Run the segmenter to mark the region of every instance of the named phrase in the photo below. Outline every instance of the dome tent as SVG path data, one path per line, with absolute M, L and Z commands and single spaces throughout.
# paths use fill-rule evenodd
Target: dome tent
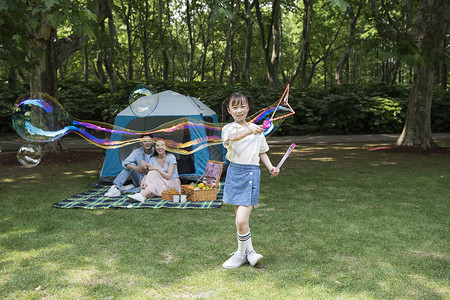
M 129 106 L 118 114 L 115 119 L 114 126 L 129 129 L 135 131 L 151 131 L 157 127 L 171 121 L 184 117 L 191 118 L 212 123 L 218 123 L 217 114 L 203 103 L 196 98 L 184 95 L 169 90 L 159 93 L 159 102 L 157 106 L 151 114 L 145 117 L 139 117 L 134 114 Z M 206 164 L 208 160 L 224 161 L 225 152 L 222 145 L 215 145 L 200 149 L 189 155 L 184 155 L 173 153 L 176 157 L 179 174 L 182 181 L 196 181 L 204 172 Z M 101 184 L 111 184 L 122 169 L 122 161 L 135 149 L 141 146 L 139 142 L 129 145 L 114 149 L 107 149 L 98 183 Z M 177 142 L 184 142 L 196 139 L 200 137 L 206 136 L 206 129 L 191 128 L 185 129 L 183 133 L 172 139 Z M 119 141 L 133 138 L 116 132 L 111 135 L 110 141 Z

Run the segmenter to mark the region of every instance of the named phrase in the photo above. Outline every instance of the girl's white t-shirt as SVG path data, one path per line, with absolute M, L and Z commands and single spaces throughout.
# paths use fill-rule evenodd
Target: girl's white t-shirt
M 248 131 L 249 129 L 245 127 L 234 122 L 225 125 L 222 129 L 222 138 L 223 144 L 227 151 L 226 157 L 229 161 L 233 163 L 253 165 L 259 165 L 260 158 L 259 154 L 267 152 L 269 149 L 267 142 L 263 134 L 253 134 L 249 135 L 242 139 L 238 141 L 228 141 L 228 138 L 230 135 L 238 133 L 242 131 Z M 258 126 L 252 123 L 248 123 L 248 126 L 253 130 Z

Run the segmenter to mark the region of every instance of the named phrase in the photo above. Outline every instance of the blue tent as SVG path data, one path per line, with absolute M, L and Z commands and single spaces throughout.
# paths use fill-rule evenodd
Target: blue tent
M 159 93 L 159 103 L 153 112 L 148 117 L 137 117 L 132 111 L 129 106 L 116 116 L 114 126 L 139 131 L 151 131 L 157 127 L 171 121 L 184 117 L 212 123 L 217 123 L 218 121 L 216 113 L 196 98 L 179 94 L 170 90 Z M 182 181 L 186 181 L 197 180 L 204 172 L 205 167 L 208 160 L 224 161 L 225 152 L 222 145 L 214 145 L 199 150 L 189 155 L 182 155 L 174 153 L 177 158 L 178 170 Z M 99 181 L 102 184 L 110 184 L 122 169 L 121 162 L 136 148 L 140 147 L 140 143 L 134 143 L 134 144 L 115 149 L 107 149 Z M 178 142 L 184 142 L 196 139 L 207 135 L 204 128 L 191 128 L 170 138 Z M 118 141 L 132 138 L 118 133 L 111 135 L 111 141 Z

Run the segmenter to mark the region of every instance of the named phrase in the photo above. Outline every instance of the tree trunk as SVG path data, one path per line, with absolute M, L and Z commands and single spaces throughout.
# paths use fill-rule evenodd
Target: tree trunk
M 134 77 L 133 56 L 133 39 L 132 34 L 133 30 L 131 22 L 132 8 L 133 2 L 131 1 L 128 2 L 128 7 L 125 8 L 125 5 L 122 0 L 120 0 L 122 8 L 124 11 L 123 15 L 123 19 L 125 24 L 127 36 L 127 42 L 128 54 L 127 59 L 128 69 L 125 76 L 127 81 L 132 81 Z
M 174 80 L 175 80 L 175 43 L 173 42 L 173 38 L 172 31 L 169 31 L 170 45 L 171 45 L 170 49 L 171 63 L 171 79 Z M 174 20 L 175 26 L 176 29 L 177 22 L 178 21 Z M 166 9 L 169 10 L 169 8 Z M 169 23 L 171 22 L 170 20 Z
M 39 62 L 35 69 L 30 74 L 30 92 L 41 92 L 46 93 L 54 97 L 57 97 L 57 68 L 54 57 L 53 41 L 56 37 L 56 31 L 46 19 L 46 14 L 41 12 L 41 21 L 30 35 L 34 37 L 30 42 L 35 46 L 42 50 L 42 56 L 37 58 Z M 34 56 L 34 52 L 30 55 Z
M 281 42 L 280 31 L 280 23 L 281 7 L 280 0 L 274 0 L 272 4 L 272 11 L 269 34 L 266 42 L 264 25 L 263 23 L 259 0 L 254 0 L 256 12 L 257 19 L 260 30 L 261 39 L 261 43 L 267 68 L 268 70 L 267 75 L 267 79 L 269 86 L 274 87 L 278 86 L 278 74 L 277 76 L 279 58 L 280 56 L 281 47 L 280 40 Z M 273 42 L 271 54 L 270 52 L 270 46 Z
M 402 133 L 396 142 L 396 145 L 403 146 L 411 146 L 425 148 L 435 147 L 436 145 L 433 140 L 431 133 L 430 119 L 432 99 L 435 83 L 435 69 L 433 65 L 428 65 L 426 66 L 416 66 L 414 69 L 414 79 L 412 89 L 409 97 L 409 101 L 405 124 Z
M 89 81 L 89 65 L 88 48 L 88 42 L 85 42 L 83 49 L 84 62 L 83 67 L 83 73 L 84 81 L 87 82 Z
M 216 50 L 214 38 L 214 28 L 212 28 L 211 36 L 212 52 L 213 70 L 213 81 L 216 81 Z
M 192 27 L 191 18 L 191 13 L 190 4 L 189 0 L 186 0 L 186 23 L 188 28 L 189 48 L 189 54 L 188 69 L 187 80 L 190 81 L 192 80 L 193 76 L 194 53 L 195 50 L 194 35 Z
M 208 7 L 208 15 L 206 25 L 207 23 L 206 35 L 207 36 L 205 36 L 202 24 L 202 22 L 200 22 L 200 28 L 202 39 L 203 44 L 203 48 L 202 55 L 200 59 L 201 63 L 201 81 L 205 81 L 206 61 L 209 44 L 211 43 L 212 29 L 213 31 L 212 21 L 213 9 L 212 7 Z
M 245 17 L 246 25 L 246 37 L 245 54 L 242 72 L 243 81 L 246 82 L 250 82 L 250 67 L 251 49 L 253 36 L 253 32 L 252 28 L 253 24 L 251 9 L 252 11 L 253 4 L 250 5 L 249 0 L 245 0 L 244 2 L 246 14 L 246 19 Z
M 435 61 L 439 58 L 442 42 L 444 41 L 450 16 L 450 3 L 445 0 L 422 0 L 419 6 L 415 24 L 411 33 L 418 46 L 422 62 L 414 66 L 414 77 L 412 89 L 409 97 L 409 101 L 405 124 L 403 131 L 396 144 L 402 146 L 410 146 L 428 148 L 435 146 L 431 133 L 431 108 L 434 90 L 436 83 L 436 74 Z
M 223 83 L 224 72 L 227 64 L 228 64 L 230 52 L 230 48 L 232 48 L 232 43 L 234 38 L 234 34 L 235 32 L 234 27 L 236 18 L 235 16 L 230 20 L 229 27 L 229 28 L 227 36 L 226 45 L 224 52 L 224 57 L 222 66 L 220 72 L 218 81 L 220 82 L 218 83 Z M 231 11 L 233 11 L 234 4 L 234 0 L 231 0 Z
M 446 52 L 447 48 L 446 50 L 447 40 L 445 36 L 442 46 L 442 54 L 440 58 L 441 64 L 441 70 L 440 81 L 441 89 L 443 90 L 447 90 L 448 80 L 448 75 L 446 59 L 445 58 L 447 57 Z
M 159 33 L 160 42 L 162 47 L 163 65 L 163 77 L 164 81 L 168 80 L 169 65 L 169 61 L 168 57 L 167 52 L 166 38 L 164 33 L 163 16 L 163 5 L 162 0 L 158 0 L 158 15 Z
M 108 84 L 110 93 L 114 94 L 117 89 L 116 78 L 114 74 L 113 63 L 113 59 L 115 44 L 116 32 L 114 22 L 111 5 L 112 3 L 106 0 L 105 3 L 108 3 L 107 13 L 108 19 L 108 29 L 110 44 L 110 46 L 105 48 L 105 68 L 107 73 L 108 79 Z
M 56 37 L 56 31 L 48 21 L 45 13 L 41 13 L 40 19 L 41 21 L 31 33 L 30 35 L 35 37 L 29 42 L 34 46 L 42 50 L 42 57 L 35 57 L 38 61 L 38 65 L 30 73 L 30 93 L 40 92 L 49 94 L 50 96 L 57 97 L 57 68 L 54 57 L 54 46 L 53 41 Z M 42 148 L 42 153 L 53 153 L 62 151 L 62 146 L 59 140 L 55 142 L 45 143 L 43 149 L 40 144 L 36 146 Z M 55 128 L 58 128 L 58 124 L 54 124 Z M 34 57 L 35 53 L 31 53 L 31 56 Z
M 11 93 L 16 91 L 17 85 L 16 68 L 12 66 L 11 66 L 7 68 L 8 70 L 8 92 L 12 92 Z
M 96 55 L 96 65 L 97 75 L 101 84 L 105 84 L 107 80 L 106 77 L 103 66 L 103 53 L 100 51 L 98 51 Z
M 141 29 L 142 33 L 141 41 L 142 43 L 143 60 L 144 76 L 145 80 L 147 81 L 151 80 L 150 79 L 149 56 L 147 44 L 148 44 L 148 31 L 147 27 L 149 19 L 149 5 L 148 0 L 145 0 L 144 4 L 143 21 L 143 28 Z
M 307 87 L 306 73 L 306 69 L 307 59 L 309 55 L 309 44 L 310 34 L 312 19 L 312 11 L 313 6 L 312 1 L 308 0 L 303 0 L 304 6 L 304 11 L 302 19 L 303 20 L 302 35 L 302 39 L 299 57 L 296 67 L 293 73 L 289 79 L 289 83 L 292 83 L 298 75 L 300 73 L 302 83 L 302 87 Z
M 98 72 L 100 79 L 104 74 L 101 64 L 105 65 L 106 75 L 108 79 L 108 83 L 109 89 L 111 93 L 115 93 L 116 89 L 116 81 L 113 68 L 112 61 L 113 51 L 114 53 L 115 38 L 116 34 L 111 5 L 112 5 L 112 0 L 100 0 L 96 2 L 96 13 L 100 30 L 104 35 L 105 41 L 101 46 L 101 54 L 97 53 L 97 66 Z M 105 20 L 108 19 L 108 34 L 106 34 L 105 25 Z
M 229 51 L 230 55 L 229 70 L 229 78 L 228 83 L 231 84 L 234 82 L 235 75 L 237 67 L 236 69 L 235 64 L 236 66 L 235 57 L 234 43 L 235 29 L 234 30 L 237 17 L 235 16 L 233 19 L 233 25 L 232 34 L 230 38 L 230 46 Z M 240 1 L 237 1 L 235 9 L 232 6 L 232 10 L 235 10 L 237 14 L 239 13 L 240 9 Z
M 272 18 L 273 22 L 272 27 L 273 42 L 272 49 L 271 62 L 269 70 L 268 77 L 269 86 L 278 87 L 279 82 L 278 77 L 278 66 L 280 61 L 281 53 L 281 2 L 282 1 L 278 0 L 273 1 L 272 14 Z
M 343 68 L 349 62 L 349 58 L 351 47 L 351 43 L 354 39 L 355 35 L 355 30 L 357 21 L 360 15 L 361 10 L 366 0 L 361 0 L 359 4 L 357 13 L 355 14 L 351 3 L 347 10 L 349 17 L 349 31 L 345 48 L 341 58 L 336 67 L 335 76 L 335 81 L 338 85 L 342 84 Z

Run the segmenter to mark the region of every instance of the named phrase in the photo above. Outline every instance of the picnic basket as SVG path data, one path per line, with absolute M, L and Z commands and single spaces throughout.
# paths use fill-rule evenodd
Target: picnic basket
M 223 167 L 223 162 L 208 160 L 205 170 L 205 172 L 200 179 L 206 188 L 207 189 L 196 189 L 191 185 L 182 185 L 182 193 L 187 196 L 187 200 L 195 202 L 206 201 L 213 201 L 217 199 L 217 195 L 218 187 Z
M 195 202 L 208 201 L 213 201 L 217 199 L 217 186 L 212 186 L 208 184 L 205 184 L 205 186 L 209 186 L 211 188 L 207 189 L 201 189 L 195 190 L 193 186 L 189 185 L 182 185 L 182 193 L 186 195 L 187 199 L 187 200 Z

